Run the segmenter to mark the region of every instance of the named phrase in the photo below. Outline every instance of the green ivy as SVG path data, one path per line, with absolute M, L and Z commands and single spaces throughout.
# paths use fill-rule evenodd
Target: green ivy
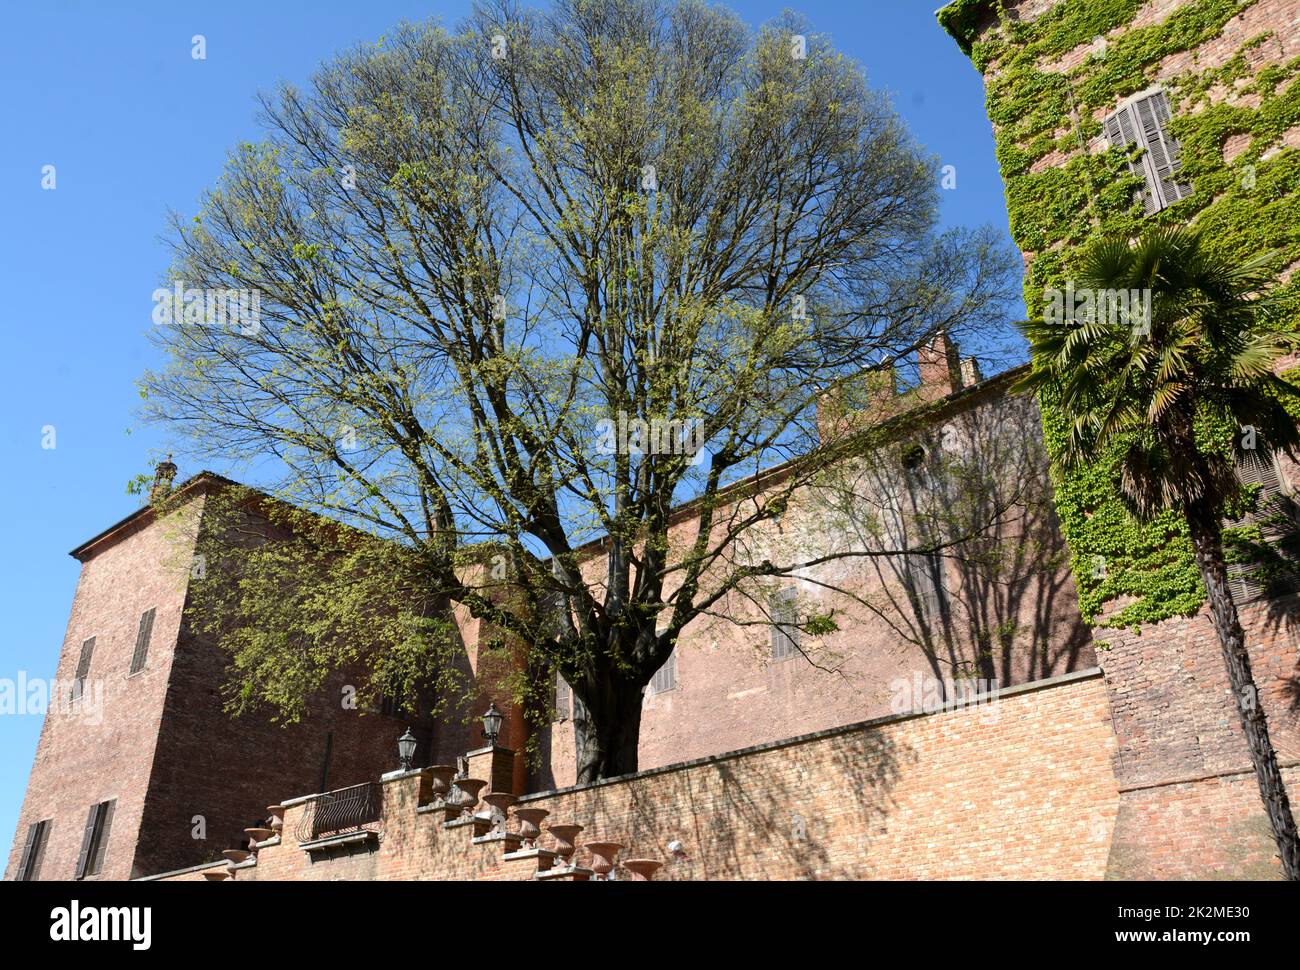
M 1300 258 L 1300 150 L 1279 146 L 1281 133 L 1300 124 L 1300 57 L 1251 72 L 1249 53 L 1272 38 L 1267 32 L 1246 39 L 1225 64 L 1209 71 L 1192 68 L 1161 84 L 1169 94 L 1173 118 L 1170 129 L 1182 146 L 1180 180 L 1193 186 L 1194 194 L 1155 215 L 1146 217 L 1134 192 L 1142 182 L 1128 171 L 1129 154 L 1119 148 L 1092 155 L 1081 147 L 1102 133 L 1096 115 L 1155 83 L 1156 68 L 1170 57 L 1199 47 L 1259 0 L 1192 0 L 1157 23 L 1127 29 L 1143 0 L 1065 0 L 1033 21 L 1010 20 L 998 0 L 956 0 L 938 12 L 938 19 L 986 77 L 987 111 L 994 128 L 996 156 L 1004 179 L 1012 238 L 1022 250 L 1033 255 L 1023 286 L 1030 315 L 1041 313 L 1044 288 L 1064 285 L 1080 245 L 1102 234 L 1134 235 L 1149 225 L 1194 221 L 1217 251 L 1239 259 L 1276 249 L 1278 269 Z M 1092 623 L 1109 610 L 1106 626 L 1128 627 L 1195 612 L 1205 599 L 1182 517 L 1174 511 L 1142 525 L 1131 517 L 1120 500 L 1118 462 L 1124 443 L 1118 442 L 1102 462 L 1055 477 L 1056 503 L 1071 555 L 1082 615 Z M 1050 400 L 1042 400 L 1045 439 L 1051 454 L 1059 453 L 1068 424 Z M 1207 421 L 1199 430 L 1204 448 L 1227 448 L 1235 428 Z M 1223 162 L 1224 141 L 1235 135 L 1249 136 L 1245 149 L 1230 163 Z M 1064 72 L 1044 69 L 1087 45 L 1094 45 L 1077 65 Z M 1233 550 L 1253 540 L 1249 528 L 1226 535 Z M 1210 104 L 1211 91 L 1234 90 L 1234 103 Z M 1283 292 L 1300 307 L 1299 272 Z M 1047 163 L 1035 173 L 1034 166 L 1054 151 L 1067 156 L 1063 164 Z M 999 23 L 978 36 L 990 16 Z

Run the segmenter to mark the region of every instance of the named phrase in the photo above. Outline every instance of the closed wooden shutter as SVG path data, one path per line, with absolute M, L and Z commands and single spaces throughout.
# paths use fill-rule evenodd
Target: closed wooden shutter
M 946 602 L 944 586 L 944 566 L 942 557 L 935 553 L 914 553 L 907 556 L 908 579 L 915 599 L 915 607 L 927 622 L 934 622 L 938 620 Z
M 146 664 L 156 609 L 152 608 L 142 614 L 137 635 L 137 639 L 130 667 L 130 673 L 134 674 L 140 671 Z
M 1258 524 L 1263 540 L 1275 542 L 1288 536 L 1295 526 L 1294 517 L 1287 508 L 1282 477 L 1273 456 L 1254 453 L 1238 458 L 1236 464 L 1237 477 L 1243 486 L 1260 486 L 1254 511 L 1226 524 L 1230 527 L 1242 527 Z M 1227 566 L 1229 585 L 1235 603 L 1243 603 L 1260 598 L 1266 591 L 1262 583 L 1250 576 L 1258 569 L 1258 563 L 1232 563 Z
M 102 808 L 102 803 L 95 803 L 90 809 L 83 834 L 83 838 L 76 865 L 74 878 L 81 879 L 87 874 L 87 862 L 91 857 L 97 824 Z
M 773 594 L 769 601 L 769 617 L 772 624 L 771 633 L 771 659 L 782 659 L 794 655 L 798 650 L 800 630 L 797 625 L 797 591 L 793 589 L 786 589 Z
M 664 663 L 654 675 L 651 682 L 651 692 L 656 694 L 675 689 L 676 685 L 676 652 L 674 648 Z
M 554 719 L 560 721 L 568 719 L 570 715 L 571 699 L 571 689 L 565 680 L 557 671 L 555 675 L 554 694 Z
M 95 646 L 95 637 L 92 637 L 83 642 L 74 678 L 72 689 L 72 699 L 75 700 L 82 696 L 85 678 L 88 674 L 92 659 Z
M 1167 127 L 1171 117 L 1166 94 L 1161 90 L 1133 101 L 1133 109 L 1147 151 L 1146 158 L 1151 170 L 1152 182 L 1159 196 L 1162 207 L 1166 207 L 1191 194 L 1190 187 L 1178 183 L 1173 177 L 1181 166 L 1179 144 L 1168 132 Z
M 115 801 L 101 802 L 101 810 L 98 831 L 96 835 L 93 858 L 89 872 L 94 875 L 102 871 L 114 813 Z
M 36 842 L 34 853 L 30 863 L 30 879 L 34 880 L 38 878 L 50 836 L 54 820 L 50 819 L 39 823 L 41 827 Z
M 1181 166 L 1179 144 L 1167 130 L 1171 116 L 1165 91 L 1158 90 L 1138 96 L 1123 104 L 1103 120 L 1103 130 L 1111 146 L 1127 148 L 1134 145 L 1145 150 L 1140 158 L 1129 162 L 1130 172 L 1144 180 L 1143 205 L 1147 215 L 1158 211 L 1191 194 L 1191 187 L 1178 182 L 1174 177 Z
M 18 881 L 34 881 L 38 876 L 51 822 L 50 820 L 43 820 L 30 824 L 27 837 L 22 854 L 18 871 Z

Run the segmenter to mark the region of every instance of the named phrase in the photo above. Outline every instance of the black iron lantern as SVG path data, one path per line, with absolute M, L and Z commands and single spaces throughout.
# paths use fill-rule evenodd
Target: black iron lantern
M 408 727 L 406 731 L 398 740 L 399 759 L 403 770 L 411 770 L 415 749 L 417 745 L 417 740 Z
M 487 739 L 489 746 L 495 747 L 500 733 L 504 715 L 495 708 L 495 702 L 491 702 L 488 711 L 482 716 L 484 734 Z

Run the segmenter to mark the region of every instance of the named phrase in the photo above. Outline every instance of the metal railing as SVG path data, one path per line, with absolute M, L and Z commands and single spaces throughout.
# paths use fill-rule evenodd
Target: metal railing
M 382 793 L 378 784 L 370 782 L 322 794 L 308 804 L 295 832 L 298 842 L 309 842 L 326 836 L 356 831 L 377 831 L 382 817 Z

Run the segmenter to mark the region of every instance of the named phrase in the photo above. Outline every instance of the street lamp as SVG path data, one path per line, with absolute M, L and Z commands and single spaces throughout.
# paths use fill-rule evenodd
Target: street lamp
M 414 754 L 417 744 L 417 740 L 408 727 L 406 731 L 398 740 L 399 759 L 403 770 L 409 771 L 411 768 Z
M 487 712 L 482 716 L 483 726 L 483 731 L 490 747 L 495 747 L 499 736 L 503 720 L 503 715 L 496 708 L 492 701 Z

